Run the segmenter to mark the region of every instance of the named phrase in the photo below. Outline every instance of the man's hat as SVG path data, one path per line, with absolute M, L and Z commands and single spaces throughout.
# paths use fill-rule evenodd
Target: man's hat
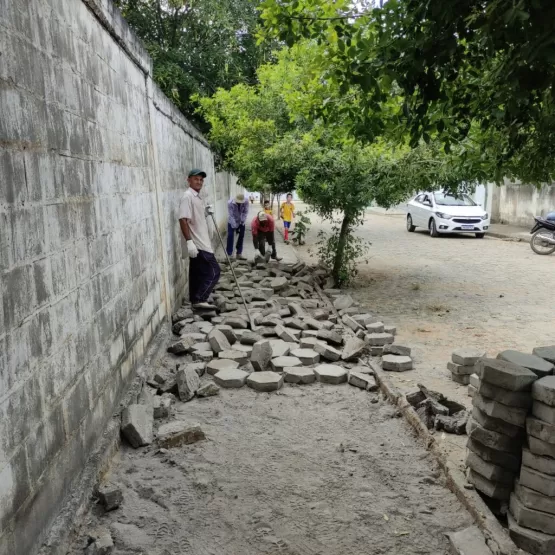
M 199 175 L 206 179 L 207 175 L 204 171 L 196 168 L 193 169 L 191 169 L 188 175 L 188 177 L 196 176 Z
M 265 221 L 267 221 L 268 217 L 268 215 L 264 212 L 262 211 L 258 213 L 258 219 L 260 222 Z
M 235 197 L 235 202 L 239 204 L 244 203 L 245 199 L 245 197 L 243 193 L 238 193 Z

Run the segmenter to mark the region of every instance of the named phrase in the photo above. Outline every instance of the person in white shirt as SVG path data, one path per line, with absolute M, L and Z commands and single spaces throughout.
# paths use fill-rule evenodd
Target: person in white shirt
M 188 179 L 189 187 L 184 194 L 180 203 L 178 216 L 182 235 L 182 251 L 184 258 L 187 254 L 189 258 L 189 295 L 193 308 L 198 310 L 215 308 L 208 300 L 220 277 L 221 270 L 213 251 L 206 217 L 210 214 L 211 206 L 206 206 L 199 194 L 206 178 L 206 173 L 199 169 L 193 169 L 189 172 Z

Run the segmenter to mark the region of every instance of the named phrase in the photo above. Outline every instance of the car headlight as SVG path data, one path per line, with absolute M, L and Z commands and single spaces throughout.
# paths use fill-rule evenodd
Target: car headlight
M 487 220 L 489 216 L 488 213 L 486 213 L 480 218 L 483 220 Z
M 450 220 L 453 216 L 439 212 L 435 212 L 435 214 L 438 218 L 443 219 Z

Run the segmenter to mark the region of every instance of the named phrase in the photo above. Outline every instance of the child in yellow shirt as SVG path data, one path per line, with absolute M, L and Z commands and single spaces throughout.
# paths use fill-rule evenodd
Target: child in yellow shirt
M 281 216 L 283 221 L 284 229 L 284 238 L 287 245 L 289 241 L 289 230 L 292 222 L 294 218 L 294 212 L 295 208 L 292 202 L 292 193 L 287 194 L 286 201 L 282 203 L 281 210 Z

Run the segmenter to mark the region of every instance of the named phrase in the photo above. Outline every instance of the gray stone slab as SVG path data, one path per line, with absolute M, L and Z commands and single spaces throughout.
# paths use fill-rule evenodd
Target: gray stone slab
M 361 330 L 364 330 L 364 327 L 358 322 L 355 319 L 348 315 L 344 315 L 342 318 L 342 322 L 348 327 L 355 333 Z
M 284 368 L 291 367 L 302 366 L 302 363 L 300 359 L 294 356 L 282 356 L 271 359 L 270 364 L 273 371 L 278 372 L 283 372 Z
M 311 368 L 304 367 L 300 366 L 301 367 L 288 367 L 284 368 L 283 373 L 284 378 L 285 382 L 297 384 L 307 384 L 314 383 L 316 379 L 316 376 Z
M 533 372 L 539 377 L 542 377 L 553 373 L 554 368 L 553 364 L 535 355 L 512 350 L 507 350 L 500 353 L 497 358 L 527 368 Z
M 396 326 L 390 325 L 384 325 L 384 332 L 392 335 L 396 335 L 397 331 L 397 330 Z
M 305 338 L 301 338 L 299 346 L 303 349 L 310 349 L 314 350 L 314 345 L 318 344 L 326 345 L 326 342 L 315 337 L 303 337 Z
M 133 404 L 126 407 L 122 413 L 121 432 L 125 438 L 133 448 L 137 448 L 143 446 L 151 444 L 153 440 L 153 416 L 151 408 L 140 404 Z
M 250 355 L 250 361 L 255 371 L 264 371 L 268 369 L 272 358 L 273 352 L 272 345 L 270 340 L 263 340 L 254 344 L 252 351 Z
M 477 388 L 470 383 L 470 379 L 469 382 L 467 391 L 467 393 L 469 397 L 473 398 L 474 396 L 477 392 Z
M 324 340 L 332 344 L 332 345 L 339 346 L 343 344 L 343 337 L 335 331 L 329 330 L 321 329 L 323 330 L 318 330 L 317 334 L 317 338 Z
M 515 484 L 515 494 L 524 506 L 528 508 L 534 509 L 554 515 L 555 515 L 555 497 L 551 496 L 546 496 L 539 492 L 524 486 L 517 480 Z
M 452 373 L 456 375 L 463 376 L 469 376 L 475 373 L 475 365 L 465 366 L 449 361 L 447 364 L 447 369 Z
M 527 434 L 534 437 L 539 439 L 547 443 L 555 445 L 555 426 L 534 417 L 528 417 L 526 420 L 526 426 Z
M 341 357 L 343 361 L 358 361 L 361 356 L 366 352 L 367 348 L 365 341 L 356 337 L 351 337 L 346 340 Z
M 247 330 L 241 335 L 240 342 L 241 344 L 248 345 L 252 346 L 253 345 L 259 341 L 263 340 L 262 336 L 255 332 L 248 330 Z
M 469 469 L 467 477 L 468 481 L 475 486 L 476 489 L 492 499 L 509 500 L 513 487 L 501 484 L 489 480 L 473 470 Z
M 316 376 L 318 381 L 322 383 L 335 384 L 335 385 L 340 384 L 346 382 L 348 378 L 347 373 L 345 369 L 339 366 L 330 364 L 322 364 L 314 368 L 314 372 Z
M 534 454 L 547 457 L 555 458 L 555 445 L 544 441 L 540 439 L 533 436 L 528 436 L 528 446 L 531 452 Z
M 555 519 L 552 514 L 547 513 L 526 507 L 518 498 L 514 493 L 510 497 L 510 512 L 517 523 L 522 526 L 551 535 L 555 535 Z
M 369 333 L 384 333 L 385 331 L 383 322 L 373 322 L 375 323 L 370 323 L 366 325 L 366 328 Z
M 237 342 L 237 336 L 235 332 L 231 326 L 224 324 L 220 324 L 215 326 L 215 329 L 217 329 L 223 333 L 226 337 L 231 345 L 232 345 Z
M 279 291 L 285 288 L 288 284 L 288 278 L 284 277 L 275 277 L 270 283 L 270 285 L 274 291 Z
M 469 385 L 470 381 L 470 375 L 459 375 L 455 373 L 451 372 L 451 377 L 452 381 L 461 385 Z
M 245 385 L 248 373 L 238 369 L 223 369 L 214 375 L 214 381 L 220 386 L 224 388 L 240 388 Z
M 169 352 L 176 355 L 183 355 L 191 352 L 193 346 L 197 341 L 197 340 L 187 335 L 188 336 L 182 336 L 181 339 L 172 344 L 167 350 Z
M 231 349 L 231 345 L 225 335 L 221 330 L 214 329 L 209 332 L 208 336 L 208 341 L 213 352 L 217 354 L 223 351 Z
M 284 382 L 284 375 L 271 371 L 264 371 L 260 372 L 255 372 L 249 375 L 247 379 L 247 386 L 257 391 L 266 392 L 276 391 L 282 387 Z
M 476 374 L 472 374 L 470 377 L 470 384 L 477 389 L 479 388 L 480 384 L 480 379 L 478 375 Z
M 472 415 L 473 419 L 485 428 L 489 430 L 497 432 L 518 440 L 520 443 L 525 439 L 525 429 L 522 427 L 515 426 L 496 418 L 493 418 L 474 406 L 472 410 Z
M 452 362 L 461 366 L 473 366 L 477 363 L 479 359 L 485 357 L 486 355 L 485 351 L 472 347 L 464 347 L 456 350 L 452 354 Z
M 241 317 L 226 317 L 224 321 L 224 324 L 229 326 L 234 329 L 246 329 L 248 328 L 248 324 L 247 320 Z
M 384 353 L 384 347 L 377 346 L 370 346 L 369 348 L 368 346 L 369 354 L 373 357 L 382 357 Z M 364 337 L 359 337 L 360 339 L 364 339 Z
M 496 450 L 485 446 L 469 437 L 467 444 L 468 449 L 475 453 L 483 460 L 492 463 L 512 472 L 517 473 L 520 467 L 521 461 L 521 454 L 511 453 Z
M 179 398 L 182 402 L 186 402 L 192 400 L 200 386 L 200 379 L 196 371 L 193 369 L 187 367 L 179 370 L 176 375 L 176 380 Z
M 545 404 L 538 401 L 534 401 L 532 407 L 532 415 L 538 419 L 548 423 L 548 424 L 555 425 L 555 407 L 550 406 Z
M 301 334 L 301 338 L 317 338 L 318 332 L 320 330 L 303 330 Z
M 555 376 L 546 376 L 536 381 L 532 386 L 532 398 L 537 401 L 539 401 L 550 406 L 555 407 Z
M 388 344 L 383 347 L 383 354 L 391 354 L 401 356 L 411 356 L 411 348 L 403 345 L 392 343 L 394 344 Z
M 317 352 L 312 349 L 308 348 L 299 348 L 291 351 L 291 356 L 296 357 L 301 361 L 303 365 L 309 366 L 318 363 L 320 360 L 320 356 Z
M 225 359 L 233 360 L 238 362 L 239 366 L 245 365 L 249 361 L 249 357 L 248 353 L 247 353 L 233 349 L 229 350 L 223 351 L 218 354 L 218 358 Z
M 193 360 L 195 361 L 199 361 L 208 362 L 212 360 L 214 356 L 214 353 L 210 350 L 200 350 L 198 351 L 193 351 L 192 356 Z
M 201 342 L 195 343 L 192 347 L 192 352 L 199 351 L 208 351 L 213 352 L 211 344 L 207 341 L 203 342 Z
M 246 353 L 249 357 L 253 350 L 253 345 L 247 345 L 239 343 L 233 346 L 233 349 L 239 351 Z
M 540 493 L 543 495 L 554 498 L 555 502 L 555 480 L 552 475 L 545 474 L 535 469 L 522 465 L 520 472 L 520 484 L 524 486 Z
M 294 333 L 298 330 L 295 330 L 278 325 L 275 329 L 277 336 L 281 339 L 286 342 L 296 342 L 297 338 L 300 334 Z
M 217 395 L 220 393 L 220 388 L 214 383 L 210 382 L 200 387 L 197 391 L 197 396 L 200 397 L 207 397 Z
M 538 471 L 544 474 L 550 475 L 554 481 L 555 479 L 555 459 L 550 457 L 543 456 L 537 455 L 533 453 L 527 448 L 523 448 L 522 453 L 522 464 L 528 467 Z
M 363 364 L 359 364 L 351 369 L 351 372 L 356 372 L 364 374 L 370 374 L 374 375 L 374 371 L 370 366 Z
M 467 453 L 465 461 L 465 465 L 489 480 L 493 482 L 497 482 L 511 487 L 516 476 L 516 471 L 511 471 L 488 461 L 486 461 L 473 451 L 469 450 Z
M 503 360 L 483 358 L 478 361 L 476 365 L 476 372 L 479 376 L 481 380 L 486 381 L 496 386 L 513 391 L 529 391 L 534 383 L 537 379 L 537 375 L 530 370 L 512 363 Z
M 356 387 L 369 391 L 376 391 L 380 388 L 377 383 L 373 374 L 367 373 L 362 373 L 351 370 L 348 377 L 348 383 Z
M 235 369 L 239 367 L 239 363 L 235 360 L 227 359 L 214 359 L 206 364 L 206 369 L 207 373 L 213 376 L 221 370 L 224 369 Z
M 290 354 L 291 349 L 295 349 L 298 345 L 296 343 L 286 342 L 281 339 L 271 339 L 270 343 L 272 350 L 272 359 L 281 356 L 286 356 Z
M 528 410 L 532 403 L 532 399 L 530 392 L 512 391 L 495 386 L 488 382 L 478 380 L 478 393 L 487 398 L 511 407 L 521 408 Z
M 478 408 L 481 411 L 490 417 L 502 420 L 512 425 L 520 427 L 524 427 L 526 422 L 527 410 L 515 407 L 511 407 L 490 399 L 484 397 L 478 393 L 473 397 L 473 406 Z
M 555 536 L 546 534 L 518 525 L 510 513 L 508 513 L 509 533 L 512 540 L 517 546 L 526 552 L 535 555 L 553 555 L 555 552 Z
M 384 370 L 399 372 L 410 370 L 413 368 L 413 363 L 411 358 L 407 356 L 402 356 L 389 354 L 382 357 L 382 366 Z
M 472 419 L 471 419 L 467 428 L 468 437 L 488 448 L 498 451 L 502 451 L 513 454 L 519 455 L 521 450 L 521 442 L 503 434 L 485 428 Z
M 487 546 L 485 538 L 480 529 L 476 526 L 472 526 L 456 532 L 449 532 L 447 535 L 450 545 L 454 555 L 493 555 Z
M 366 342 L 371 346 L 384 346 L 388 344 L 392 344 L 395 338 L 392 334 L 384 333 L 368 333 L 365 337 Z
M 321 355 L 321 357 L 325 359 L 333 362 L 341 360 L 342 353 L 338 350 L 326 344 L 315 344 L 314 349 L 317 353 Z
M 551 346 L 539 347 L 533 349 L 533 354 L 555 365 L 555 345 Z
M 335 297 L 333 303 L 335 310 L 342 310 L 350 308 L 354 303 L 354 299 L 349 295 L 339 295 Z

